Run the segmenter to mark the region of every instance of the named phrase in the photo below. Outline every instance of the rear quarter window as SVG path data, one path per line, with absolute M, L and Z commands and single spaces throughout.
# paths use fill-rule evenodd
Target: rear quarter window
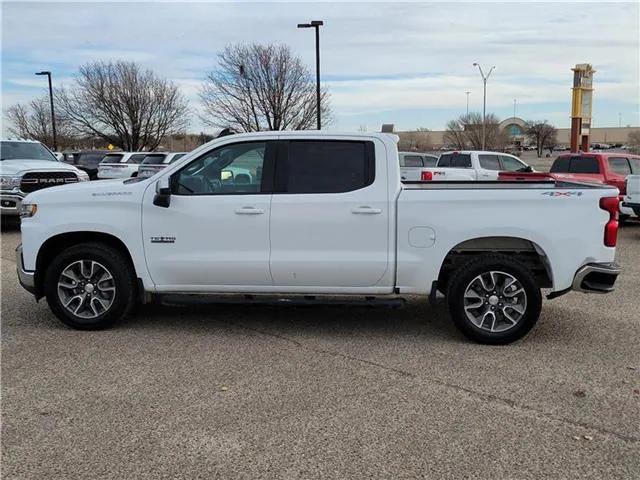
M 599 163 L 596 157 L 574 157 L 571 158 L 570 173 L 587 174 L 596 174 L 600 173 Z
M 427 155 L 423 157 L 424 159 L 424 166 L 427 167 L 434 167 L 436 166 L 438 161 L 438 157 L 434 156 Z
M 148 164 L 159 164 L 163 163 L 166 157 L 166 154 L 150 154 L 152 155 L 147 155 L 144 159 L 142 163 L 143 164 L 147 165 Z
M 471 156 L 468 154 L 443 154 L 440 158 L 437 165 L 439 167 L 466 168 L 471 168 Z
M 148 154 L 135 154 L 131 155 L 127 161 L 127 163 L 132 164 L 138 164 L 142 162 Z
M 403 167 L 423 167 L 423 160 L 421 156 L 415 155 L 406 155 L 403 157 L 404 163 Z
M 123 156 L 122 154 L 110 154 L 104 156 L 100 163 L 118 163 L 122 160 Z
M 561 158 L 557 158 L 554 162 L 550 170 L 551 173 L 568 173 L 570 165 L 570 157 L 563 157 Z

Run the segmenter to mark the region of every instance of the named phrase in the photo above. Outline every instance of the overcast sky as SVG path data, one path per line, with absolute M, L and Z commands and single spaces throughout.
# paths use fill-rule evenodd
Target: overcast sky
M 238 42 L 286 43 L 314 70 L 314 40 L 312 30 L 298 30 L 295 24 L 321 18 L 326 23 L 321 32 L 322 81 L 329 87 L 336 119 L 331 128 L 337 130 L 378 129 L 381 123 L 395 123 L 398 130 L 418 128 L 443 129 L 448 120 L 466 111 L 466 91 L 470 91 L 470 110 L 482 111 L 482 80 L 472 65 L 476 60 L 486 69 L 497 66 L 488 83 L 487 111 L 505 118 L 513 115 L 513 99 L 517 99 L 517 116 L 527 119 L 546 119 L 560 127 L 570 126 L 571 67 L 578 63 L 592 63 L 596 70 L 593 127 L 618 125 L 620 113 L 622 124 L 640 125 L 640 2 L 623 3 L 428 3 L 213 3 L 68 3 L 2 2 L 2 107 L 46 93 L 46 79 L 32 75 L 39 70 L 52 70 L 55 85 L 69 84 L 79 65 L 92 60 L 134 60 L 179 84 L 195 111 L 200 107 L 196 94 L 206 72 L 216 67 L 216 55 L 226 44 Z M 200 131 L 202 127 L 194 114 L 191 131 Z

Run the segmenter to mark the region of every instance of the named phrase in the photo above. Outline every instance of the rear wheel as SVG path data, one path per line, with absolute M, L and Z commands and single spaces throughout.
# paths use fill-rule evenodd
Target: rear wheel
M 127 315 L 133 308 L 135 301 L 136 284 L 134 274 L 128 262 L 118 250 L 101 244 L 89 243 L 71 247 L 65 250 L 54 259 L 47 270 L 45 278 L 45 293 L 49 306 L 57 317 L 64 323 L 73 328 L 91 330 L 105 328 Z
M 531 271 L 521 263 L 502 254 L 489 254 L 471 260 L 457 269 L 454 273 L 449 285 L 447 298 L 450 314 L 455 324 L 462 333 L 469 338 L 480 343 L 495 344 L 504 344 L 512 342 L 526 335 L 536 323 L 540 315 L 542 300 L 541 292 Z

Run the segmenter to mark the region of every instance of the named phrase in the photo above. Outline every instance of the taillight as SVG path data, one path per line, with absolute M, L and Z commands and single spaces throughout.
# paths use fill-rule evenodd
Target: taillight
M 608 247 L 615 247 L 617 243 L 617 238 L 619 223 L 618 224 L 619 206 L 620 201 L 619 197 L 605 197 L 600 199 L 600 208 L 610 213 L 610 218 L 605 226 L 604 235 L 604 245 Z
M 421 174 L 421 181 L 431 181 L 433 180 L 433 176 L 432 172 L 428 171 L 422 171 Z

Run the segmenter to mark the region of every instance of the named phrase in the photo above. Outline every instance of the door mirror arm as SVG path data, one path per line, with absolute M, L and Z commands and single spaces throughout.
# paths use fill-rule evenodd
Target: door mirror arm
M 156 182 L 156 192 L 153 200 L 153 204 L 160 207 L 167 208 L 170 206 L 171 195 L 171 191 L 169 179 L 165 177 Z

